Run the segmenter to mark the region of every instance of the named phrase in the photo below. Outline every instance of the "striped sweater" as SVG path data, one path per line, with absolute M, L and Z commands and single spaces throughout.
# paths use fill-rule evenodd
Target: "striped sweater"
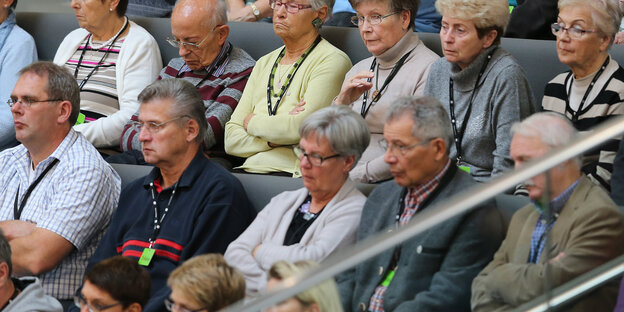
M 184 79 L 197 86 L 199 92 L 203 100 L 206 109 L 205 116 L 208 124 L 208 128 L 204 140 L 204 149 L 223 153 L 224 125 L 229 119 L 239 101 L 255 62 L 244 50 L 233 46 L 230 55 L 220 53 L 219 56 L 227 57 L 218 68 L 214 68 L 211 75 L 206 78 L 207 70 L 190 71 L 182 58 L 173 58 L 166 67 L 161 70 L 158 79 L 164 79 L 179 78 Z M 141 144 L 138 139 L 139 134 L 134 122 L 138 120 L 138 110 L 126 125 L 121 138 L 121 147 L 122 151 L 141 150 Z M 223 47 L 227 48 L 228 44 Z
M 614 115 L 624 114 L 624 70 L 612 57 L 604 71 L 596 82 L 585 103 L 578 113 L 579 105 L 586 88 L 577 91 L 576 99 L 572 98 L 572 101 L 568 101 L 569 93 L 574 93 L 574 88 L 579 88 L 578 84 L 582 84 L 581 80 L 592 80 L 595 74 L 577 81 L 570 70 L 562 73 L 549 82 L 545 88 L 542 106 L 545 111 L 554 111 L 566 115 L 580 132 L 589 131 Z M 613 161 L 618 148 L 621 137 L 615 137 L 597 148 L 587 151 L 583 156 L 583 171 L 595 182 L 610 190 L 610 181 L 613 168 Z M 577 120 L 572 117 L 577 113 Z

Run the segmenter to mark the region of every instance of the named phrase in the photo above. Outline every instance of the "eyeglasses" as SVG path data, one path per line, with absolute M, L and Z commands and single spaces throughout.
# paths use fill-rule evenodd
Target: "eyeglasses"
M 318 154 L 314 153 L 309 154 L 305 152 L 304 151 L 299 145 L 298 145 L 293 148 L 294 153 L 297 158 L 301 160 L 305 157 L 307 158 L 308 162 L 312 165 L 317 167 L 321 166 L 323 162 L 329 159 L 338 157 L 342 156 L 339 154 L 335 154 L 330 156 L 324 157 Z
M 79 308 L 86 306 L 89 312 L 97 312 L 104 311 L 111 308 L 122 304 L 123 303 L 119 302 L 107 305 L 90 305 L 82 295 L 79 290 L 74 297 L 74 304 Z
M 386 151 L 390 151 L 393 155 L 397 155 L 396 151 L 398 150 L 399 154 L 403 156 L 410 150 L 414 148 L 414 147 L 427 145 L 432 140 L 430 139 L 424 140 L 424 141 L 409 145 L 403 145 L 399 144 L 389 143 L 384 139 L 380 139 L 382 140 L 378 141 L 379 145 Z
M 310 5 L 305 5 L 292 2 L 283 2 L 279 0 L 270 0 L 270 5 L 271 9 L 275 10 L 281 7 L 282 6 L 284 6 L 287 12 L 293 14 L 295 14 L 299 12 L 299 10 L 311 8 L 313 7 Z
M 363 25 L 365 20 L 367 20 L 370 25 L 377 25 L 381 23 L 384 19 L 390 16 L 400 13 L 401 12 L 394 12 L 386 15 L 381 16 L 383 15 L 376 14 L 369 16 L 355 16 L 351 17 L 351 23 L 356 26 L 361 26 Z
M 7 105 L 12 108 L 15 104 L 20 103 L 24 106 L 24 107 L 29 108 L 36 103 L 47 102 L 64 101 L 61 99 L 55 99 L 37 100 L 33 100 L 27 98 L 20 100 L 14 99 L 10 99 L 7 101 Z
M 144 129 L 146 131 L 153 134 L 159 132 L 163 127 L 169 123 L 177 120 L 183 118 L 189 118 L 191 117 L 187 115 L 183 115 L 160 123 L 152 122 L 154 121 L 146 122 L 134 122 L 134 124 L 139 132 Z
M 200 49 L 201 47 L 209 36 L 207 35 L 198 43 L 184 42 L 173 39 L 175 38 L 168 37 L 167 36 L 166 41 L 172 46 L 176 48 L 180 48 L 180 46 L 182 46 L 187 49 Z M 215 26 L 212 31 L 213 32 L 219 27 L 224 26 L 221 24 Z
M 168 311 L 183 312 L 198 312 L 203 310 L 207 310 L 207 308 L 202 308 L 194 310 L 190 310 L 180 306 L 169 299 L 165 299 L 164 302 L 165 306 Z
M 564 27 L 562 23 L 552 23 L 551 26 L 552 33 L 556 36 L 560 35 L 558 34 L 563 34 L 564 31 L 567 32 L 570 37 L 574 39 L 580 39 L 584 34 L 589 33 L 593 33 L 597 31 L 593 30 L 585 30 L 577 26 L 568 27 Z

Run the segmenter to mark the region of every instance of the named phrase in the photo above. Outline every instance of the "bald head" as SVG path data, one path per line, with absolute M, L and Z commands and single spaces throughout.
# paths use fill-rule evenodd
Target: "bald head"
M 224 0 L 178 0 L 172 13 L 171 19 L 185 19 L 191 21 L 195 25 L 199 25 L 208 28 L 227 23 L 227 7 Z

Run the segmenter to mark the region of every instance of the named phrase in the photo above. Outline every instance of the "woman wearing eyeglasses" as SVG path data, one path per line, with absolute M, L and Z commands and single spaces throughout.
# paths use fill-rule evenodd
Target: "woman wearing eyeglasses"
M 253 173 L 273 173 L 296 177 L 300 176 L 298 161 L 292 151 L 292 147 L 299 142 L 298 127 L 307 116 L 318 109 L 329 105 L 340 89 L 340 84 L 351 65 L 347 55 L 319 36 L 319 30 L 334 0 L 270 0 L 273 11 L 273 30 L 284 41 L 284 46 L 260 58 L 253 69 L 239 102 L 225 128 L 225 150 L 228 154 L 246 158 L 245 162 L 238 169 Z
M 365 119 L 371 131 L 371 143 L 350 175 L 357 182 L 372 183 L 386 180 L 392 177 L 388 166 L 383 159 L 384 151 L 378 143 L 383 137 L 383 129 L 386 111 L 399 96 L 423 94 L 427 75 L 431 64 L 439 58 L 437 54 L 426 47 L 414 31 L 414 19 L 418 10 L 418 1 L 408 0 L 386 0 L 382 1 L 362 0 L 354 0 L 353 4 L 357 14 L 351 21 L 358 26 L 363 42 L 373 56 L 359 62 L 347 73 L 340 92 L 333 103 L 340 105 L 348 105 Z
M 612 116 L 624 113 L 624 69 L 610 56 L 608 51 L 618 30 L 622 16 L 618 0 L 562 0 L 558 2 L 559 12 L 557 23 L 552 24 L 552 30 L 557 38 L 557 51 L 560 62 L 570 67 L 570 71 L 558 75 L 546 85 L 542 102 L 543 109 L 558 112 L 568 117 L 579 131 L 588 131 Z M 609 190 L 614 157 L 618 149 L 619 139 L 614 138 L 599 147 L 583 155 L 583 170 L 593 180 Z
M 266 272 L 277 260 L 297 261 L 306 259 L 320 262 L 336 250 L 354 243 L 363 205 L 366 198 L 356 189 L 355 184 L 349 177 L 349 173 L 369 143 L 369 131 L 363 119 L 349 108 L 338 106 L 333 106 L 319 110 L 304 120 L 299 129 L 301 138 L 294 154 L 300 161 L 300 167 L 304 188 L 294 191 L 284 192 L 276 196 L 262 209 L 249 227 L 234 241 L 227 248 L 225 258 L 228 262 L 242 272 L 245 277 L 247 294 L 254 295 L 263 290 L 267 280 Z
M 73 31 L 66 36 L 56 52 L 54 63 L 65 66 L 74 76 L 81 89 L 81 112 L 85 118 L 80 117 L 78 123 L 84 120 L 83 124 L 78 124 L 73 128 L 80 132 L 94 145 L 99 148 L 118 148 L 123 128 L 134 112 L 138 110 L 139 105 L 137 97 L 141 90 L 155 80 L 162 66 L 162 62 L 159 49 L 155 40 L 145 29 L 130 21 L 124 15 L 128 5 L 128 0 L 72 0 L 71 5 L 81 28 Z
M 509 19 L 508 0 L 437 0 L 436 7 L 442 16 L 440 36 L 444 57 L 434 63 L 431 67 L 425 89 L 425 94 L 436 97 L 444 106 L 449 115 L 454 136 L 454 141 L 450 148 L 450 157 L 456 160 L 458 166 L 472 175 L 475 180 L 482 183 L 514 166 L 509 154 L 509 149 L 511 138 L 510 129 L 512 124 L 521 120 L 535 111 L 534 98 L 525 74 L 515 59 L 498 44 Z

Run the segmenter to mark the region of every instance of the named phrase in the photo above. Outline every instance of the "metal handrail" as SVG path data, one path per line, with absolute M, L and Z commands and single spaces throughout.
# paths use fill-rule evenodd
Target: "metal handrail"
M 446 201 L 419 213 L 419 217 L 411 220 L 408 224 L 390 232 L 384 232 L 369 238 L 351 247 L 330 256 L 323 261 L 321 266 L 310 270 L 300 275 L 284 280 L 279 288 L 264 295 L 244 302 L 240 301 L 230 307 L 225 311 L 259 311 L 272 305 L 292 297 L 338 274 L 439 224 L 455 216 L 468 211 L 480 203 L 493 197 L 567 160 L 595 147 L 612 138 L 624 133 L 624 116 L 617 116 L 597 127 L 592 131 L 580 135 L 578 140 L 558 150 L 551 151 L 541 158 L 528 162 L 521 168 L 495 178 L 489 183 L 477 185 L 451 197 Z

